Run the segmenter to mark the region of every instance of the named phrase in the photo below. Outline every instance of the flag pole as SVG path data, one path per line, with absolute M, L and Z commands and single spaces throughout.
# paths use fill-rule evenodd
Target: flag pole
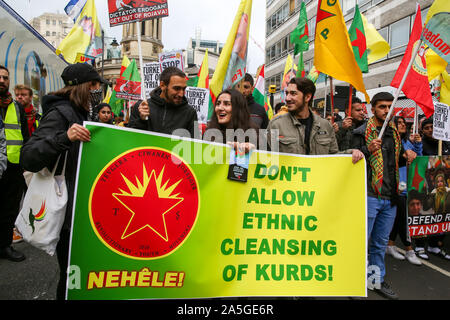
M 141 37 L 141 27 L 140 25 L 141 21 L 137 21 L 136 23 L 137 29 L 136 27 L 138 43 L 139 61 L 139 66 L 141 81 L 141 98 L 142 100 L 146 100 L 146 94 L 144 89 L 145 89 L 143 84 L 144 84 L 143 62 L 142 54 Z
M 332 125 L 334 122 L 334 92 L 333 83 L 333 79 L 330 75 L 330 94 L 331 116 L 332 116 L 331 121 Z
M 382 128 L 378 137 L 378 139 L 381 139 L 383 135 L 387 125 L 393 112 L 394 108 L 404 84 L 411 68 L 414 60 L 422 44 L 422 39 L 420 39 L 418 44 L 415 48 L 411 56 L 411 58 L 406 70 L 404 74 L 401 82 L 395 93 L 393 102 L 391 106 L 388 114 L 385 120 Z
M 327 78 L 328 78 L 326 74 L 325 77 L 325 91 L 324 106 L 324 111 L 323 118 L 326 118 L 326 112 L 327 96 Z
M 348 112 L 348 116 L 351 117 L 352 101 L 352 96 L 353 88 L 351 84 L 349 84 L 349 99 Z

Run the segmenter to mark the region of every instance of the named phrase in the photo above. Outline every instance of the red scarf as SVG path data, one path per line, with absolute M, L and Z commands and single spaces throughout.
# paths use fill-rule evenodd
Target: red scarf
M 26 113 L 28 125 L 29 132 L 30 136 L 35 130 L 34 124 L 35 124 L 36 119 L 35 114 L 32 113 L 32 112 L 34 108 L 32 104 L 31 103 L 29 107 L 24 108 L 25 113 Z

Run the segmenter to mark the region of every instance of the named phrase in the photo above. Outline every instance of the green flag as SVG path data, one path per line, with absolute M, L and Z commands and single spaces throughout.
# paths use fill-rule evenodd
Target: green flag
M 426 178 L 425 174 L 428 164 L 429 156 L 417 156 L 414 160 L 409 167 L 408 172 L 408 191 L 414 189 L 418 191 L 418 192 L 422 192 L 426 184 Z
M 116 97 L 116 92 L 117 91 L 113 90 L 109 101 L 109 105 L 111 106 L 112 112 L 113 112 L 115 116 L 119 116 L 120 113 L 123 109 L 123 100 Z
M 353 21 L 349 29 L 349 35 L 355 57 L 357 63 L 359 67 L 363 73 L 368 73 L 368 53 L 365 32 L 363 23 L 359 8 L 357 4 L 355 7 L 355 13 Z
M 294 56 L 301 52 L 309 50 L 309 35 L 307 22 L 306 5 L 302 1 L 298 23 L 295 29 L 291 32 L 290 37 L 290 43 L 295 44 L 294 51 Z

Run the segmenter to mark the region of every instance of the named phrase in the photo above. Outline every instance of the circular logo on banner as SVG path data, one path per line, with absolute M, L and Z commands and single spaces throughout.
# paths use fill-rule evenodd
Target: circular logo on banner
M 429 48 L 425 48 L 425 45 L 421 45 L 415 58 L 413 62 L 412 67 L 417 73 L 423 76 L 427 76 L 426 57 L 426 52 Z M 413 52 L 419 43 L 419 40 L 418 40 L 414 43 L 413 50 Z
M 91 224 L 97 236 L 109 249 L 124 256 L 135 259 L 156 259 L 169 255 L 179 247 L 187 239 L 195 224 L 199 210 L 199 196 L 198 183 L 192 170 L 182 159 L 166 150 L 154 147 L 132 149 L 120 155 L 111 161 L 98 175 L 91 190 L 89 208 Z

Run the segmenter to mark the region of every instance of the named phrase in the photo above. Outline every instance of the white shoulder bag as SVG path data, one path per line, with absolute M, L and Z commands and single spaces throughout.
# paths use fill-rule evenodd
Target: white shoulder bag
M 24 240 L 34 246 L 45 251 L 50 255 L 54 255 L 59 238 L 61 229 L 65 218 L 65 214 L 68 197 L 67 187 L 64 174 L 66 168 L 67 154 L 66 152 L 63 168 L 61 175 L 54 176 L 60 159 L 60 155 L 51 174 L 47 168 L 33 174 L 23 201 L 23 205 L 15 223 L 16 227 L 21 234 Z

